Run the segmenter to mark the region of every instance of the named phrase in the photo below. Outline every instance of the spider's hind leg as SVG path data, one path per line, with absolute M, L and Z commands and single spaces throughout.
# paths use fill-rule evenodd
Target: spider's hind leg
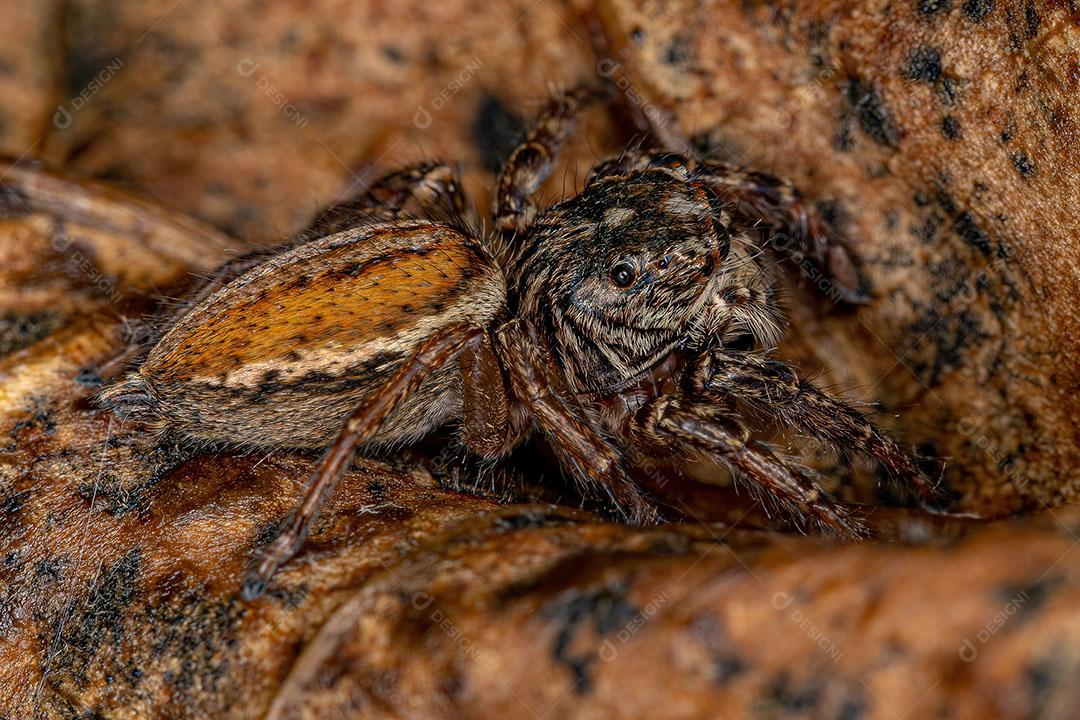
M 321 211 L 312 221 L 308 227 L 294 238 L 293 244 L 328 235 L 365 224 L 421 217 L 440 220 L 461 218 L 469 211 L 458 173 L 447 164 L 436 162 L 427 162 L 405 167 L 382 177 L 362 194 L 335 204 Z
M 225 263 L 185 301 L 179 314 L 200 302 L 236 278 L 273 257 L 311 240 L 366 224 L 441 213 L 465 213 L 466 203 L 456 172 L 448 165 L 435 161 L 405 167 L 384 176 L 370 186 L 362 195 L 333 205 L 319 212 L 307 227 L 283 242 L 247 253 Z
M 321 459 L 301 502 L 292 515 L 282 533 L 270 544 L 257 552 L 255 565 L 245 577 L 242 590 L 245 599 L 252 599 L 261 594 L 277 568 L 295 554 L 302 544 L 325 502 L 350 464 L 357 448 L 371 440 L 394 410 L 417 389 L 425 378 L 456 356 L 461 349 L 481 334 L 481 329 L 467 325 L 450 326 L 433 335 L 420 346 L 412 357 L 399 368 L 394 377 L 347 418 L 337 438 Z

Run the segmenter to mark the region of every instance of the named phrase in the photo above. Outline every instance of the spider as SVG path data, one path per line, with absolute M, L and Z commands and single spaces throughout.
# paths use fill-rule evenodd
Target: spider
M 324 211 L 309 228 L 284 246 L 235 260 L 193 298 L 135 369 L 100 394 L 102 405 L 190 441 L 265 448 L 326 449 L 301 502 L 278 537 L 258 552 L 242 587 L 245 598 L 259 596 L 278 567 L 295 553 L 356 450 L 412 443 L 451 421 L 467 450 L 485 460 L 502 459 L 537 429 L 546 436 L 564 469 L 631 523 L 654 523 L 659 515 L 634 478 L 632 455 L 676 456 L 689 450 L 717 459 L 763 496 L 804 520 L 845 535 L 863 535 L 862 523 L 820 489 L 814 477 L 753 436 L 738 409 L 745 406 L 839 449 L 861 450 L 927 500 L 936 490 L 907 454 L 856 409 L 809 384 L 789 365 L 768 356 L 782 333 L 776 283 L 764 254 L 770 237 L 786 232 L 853 301 L 862 292 L 858 272 L 842 242 L 791 185 L 768 175 L 668 152 L 629 151 L 596 164 L 579 195 L 542 210 L 532 198 L 570 135 L 579 109 L 597 94 L 584 86 L 551 101 L 501 171 L 496 187 L 493 233 L 480 233 L 465 222 L 466 202 L 455 174 L 446 164 L 427 163 L 387 175 L 365 194 Z

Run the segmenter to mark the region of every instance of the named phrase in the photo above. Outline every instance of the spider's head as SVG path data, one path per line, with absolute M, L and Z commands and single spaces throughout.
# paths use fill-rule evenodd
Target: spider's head
M 716 292 L 716 280 L 724 271 L 732 243 L 728 214 L 714 194 L 695 184 L 661 171 L 648 171 L 593 182 L 579 195 L 544 212 L 530 230 L 524 253 L 514 273 L 522 311 L 547 326 L 556 352 L 567 367 L 570 383 L 577 389 L 609 389 L 629 381 L 659 361 L 692 333 L 692 325 Z

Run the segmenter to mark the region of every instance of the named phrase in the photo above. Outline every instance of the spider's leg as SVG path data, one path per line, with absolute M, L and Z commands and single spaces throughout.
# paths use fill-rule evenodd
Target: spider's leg
M 497 335 L 514 395 L 528 410 L 540 429 L 551 439 L 553 448 L 566 468 L 579 480 L 606 493 L 617 511 L 631 523 L 644 524 L 656 522 L 658 518 L 656 510 L 625 471 L 620 454 L 584 417 L 582 410 L 566 400 L 568 395 L 559 378 L 550 370 L 552 362 L 538 362 L 539 344 L 524 328 L 520 321 L 513 321 L 503 327 Z
M 340 202 L 321 211 L 306 229 L 295 237 L 292 244 L 322 237 L 365 224 L 390 221 L 406 218 L 427 217 L 434 219 L 452 219 L 464 216 L 468 210 L 461 183 L 454 169 L 444 163 L 428 162 L 406 167 L 384 176 L 359 196 Z
M 662 169 L 679 179 L 688 180 L 690 176 L 690 168 L 694 167 L 694 162 L 684 154 L 636 148 L 629 148 L 619 154 L 605 158 L 592 167 L 586 179 L 586 187 L 598 181 L 613 178 L 622 178 L 632 174 L 652 169 Z
M 810 256 L 829 281 L 838 299 L 851 303 L 861 303 L 867 300 L 866 282 L 846 246 L 847 240 L 833 229 L 811 203 L 789 182 L 768 174 L 747 170 L 728 163 L 710 161 L 701 163 L 693 172 L 693 178 L 713 188 L 720 196 L 733 201 L 735 213 L 750 222 L 760 222 L 770 229 L 775 245 L 778 239 L 793 258 L 798 253 Z
M 478 456 L 489 460 L 503 457 L 523 439 L 529 429 L 526 423 L 511 415 L 508 392 L 502 366 L 495 351 L 494 339 L 486 332 L 482 337 L 464 349 L 460 358 L 462 381 L 461 387 L 462 403 L 460 437 L 466 447 Z
M 454 357 L 469 342 L 482 333 L 482 329 L 467 325 L 458 325 L 442 330 L 423 343 L 413 356 L 398 370 L 393 378 L 381 388 L 346 420 L 337 438 L 322 458 L 308 486 L 306 493 L 283 531 L 273 542 L 257 553 L 257 563 L 244 579 L 242 592 L 246 599 L 252 599 L 262 593 L 276 569 L 298 550 L 325 501 L 329 497 L 341 476 L 348 468 L 356 449 L 371 439 L 377 432 L 386 418 L 432 373 Z
M 940 499 L 940 488 L 916 466 L 912 457 L 900 447 L 863 414 L 842 401 L 827 394 L 799 376 L 793 367 L 784 362 L 747 353 L 729 353 L 714 349 L 692 370 L 691 381 L 695 391 L 705 396 L 734 398 L 796 430 L 840 448 L 856 448 L 878 461 L 895 477 L 902 479 L 918 494 L 921 500 L 932 505 Z
M 224 265 L 183 304 L 185 309 L 194 306 L 232 280 L 270 258 L 311 240 L 366 224 L 389 221 L 441 212 L 462 213 L 466 208 L 465 199 L 456 173 L 449 165 L 429 162 L 407 167 L 388 174 L 376 181 L 364 194 L 331 206 L 321 211 L 307 227 L 281 243 L 254 251 L 234 259 Z
M 807 519 L 843 535 L 859 537 L 866 534 L 865 527 L 820 488 L 809 473 L 791 465 L 776 455 L 766 444 L 752 439 L 745 425 L 734 415 L 717 405 L 693 402 L 671 395 L 664 395 L 649 402 L 638 415 L 633 433 L 662 446 L 669 446 L 674 443 L 695 448 L 724 462 L 734 470 L 739 478 L 745 479 L 764 503 L 775 502 L 798 519 Z
M 573 130 L 578 112 L 585 104 L 600 97 L 599 87 L 582 84 L 548 103 L 522 143 L 511 153 L 497 180 L 495 195 L 494 225 L 508 251 L 516 250 L 512 245 L 513 239 L 523 233 L 538 213 L 538 208 L 532 197 L 549 174 L 557 157 Z

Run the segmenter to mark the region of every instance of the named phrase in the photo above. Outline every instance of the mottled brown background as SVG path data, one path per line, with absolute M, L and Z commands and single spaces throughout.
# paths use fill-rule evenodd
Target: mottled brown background
M 1077 717 L 1080 646 L 1076 496 L 1080 486 L 1079 182 L 1080 9 L 1071 2 L 1006 3 L 995 0 L 775 3 L 512 0 L 505 2 L 17 1 L 0 7 L 0 150 L 108 186 L 96 188 L 23 166 L 0 170 L 0 693 L 0 716 L 13 717 L 568 717 Z M 880 404 L 879 420 L 919 449 L 952 490 L 953 520 L 888 509 L 870 515 L 881 541 L 847 546 L 752 529 L 770 521 L 726 494 L 668 485 L 668 507 L 689 522 L 644 532 L 608 525 L 580 511 L 525 502 L 536 489 L 448 475 L 412 456 L 362 464 L 345 480 L 317 532 L 268 597 L 247 605 L 237 598 L 237 577 L 251 548 L 271 534 L 293 501 L 312 458 L 279 453 L 267 457 L 189 456 L 92 411 L 88 371 L 118 345 L 117 326 L 244 248 L 272 243 L 305 224 L 314 211 L 400 163 L 432 156 L 460 162 L 473 197 L 486 208 L 491 172 L 550 92 L 596 72 L 588 23 L 602 27 L 613 60 L 641 94 L 637 105 L 665 113 L 706 152 L 791 177 L 852 236 L 872 284 L 873 300 L 857 310 L 833 308 L 789 273 L 790 334 L 781 352 L 851 398 Z M 572 191 L 593 159 L 629 133 L 603 109 L 594 111 L 544 193 L 553 199 Z M 847 497 L 885 502 L 868 467 L 849 475 L 824 455 L 812 459 Z

